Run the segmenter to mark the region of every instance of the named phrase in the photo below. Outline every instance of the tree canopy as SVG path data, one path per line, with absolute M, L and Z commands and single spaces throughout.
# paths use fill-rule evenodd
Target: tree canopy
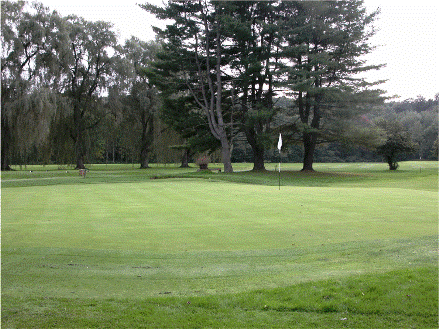
M 395 158 L 388 160 L 389 149 L 403 157 L 410 153 L 419 158 L 437 158 L 437 100 L 418 99 L 384 103 L 383 91 L 378 88 L 381 81 L 365 81 L 360 73 L 380 69 L 383 65 L 367 65 L 363 56 L 374 50 L 369 43 L 379 11 L 367 12 L 362 1 L 238 1 L 178 0 L 165 2 L 162 7 L 145 4 L 139 6 L 159 18 L 173 21 L 163 29 L 155 28 L 156 40 L 147 42 L 133 37 L 120 45 L 110 22 L 91 22 L 73 15 L 64 17 L 38 3 L 3 1 L 1 9 L 2 73 L 1 125 L 2 137 L 2 170 L 9 170 L 11 164 L 42 163 L 73 163 L 76 168 L 84 168 L 86 162 L 131 161 L 140 163 L 140 168 L 147 168 L 150 161 L 178 161 L 183 153 L 185 161 L 199 153 L 207 153 L 223 162 L 225 172 L 233 172 L 232 161 L 253 161 L 253 170 L 265 170 L 265 161 L 276 159 L 275 146 L 280 131 L 284 139 L 283 156 L 290 161 L 303 161 L 303 170 L 313 170 L 313 161 L 351 161 L 355 159 L 377 159 L 382 156 L 396 167 Z M 388 122 L 398 122 L 398 128 L 394 127 Z
M 381 90 L 371 88 L 380 82 L 368 82 L 355 76 L 359 73 L 378 68 L 382 66 L 367 66 L 361 57 L 372 50 L 366 41 L 375 33 L 372 25 L 378 13 L 367 14 L 362 1 L 288 2 L 264 2 L 238 1 L 218 2 L 196 1 L 189 4 L 185 1 L 172 1 L 163 8 L 150 5 L 141 6 L 161 19 L 172 19 L 176 22 L 163 30 L 155 28 L 164 45 L 160 74 L 162 79 L 177 78 L 172 84 L 178 91 L 185 90 L 193 96 L 199 108 L 203 110 L 212 133 L 221 143 L 223 149 L 228 148 L 233 128 L 243 131 L 253 151 L 254 170 L 264 170 L 264 149 L 272 147 L 273 125 L 276 109 L 273 99 L 277 92 L 282 92 L 294 98 L 297 104 L 298 113 L 290 113 L 290 117 L 297 116 L 299 120 L 292 121 L 280 128 L 292 133 L 299 132 L 304 149 L 303 170 L 311 170 L 316 144 L 339 138 L 340 121 L 347 121 L 368 111 L 372 105 L 382 103 Z M 234 114 L 234 120 L 224 132 L 226 113 Z

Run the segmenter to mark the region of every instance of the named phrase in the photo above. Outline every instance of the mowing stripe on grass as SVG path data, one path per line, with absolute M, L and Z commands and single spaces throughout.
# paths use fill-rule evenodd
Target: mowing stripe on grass
M 4 189 L 2 203 L 3 247 L 45 247 L 128 250 L 171 252 L 202 250 L 281 249 L 294 245 L 298 246 L 337 242 L 394 238 L 420 237 L 437 233 L 437 192 L 399 189 L 304 187 L 286 187 L 280 192 L 273 187 L 190 180 L 169 179 L 142 183 L 32 187 L 16 189 Z
M 117 326 L 123 328 L 193 326 L 232 327 L 353 327 L 357 328 L 428 327 L 437 320 L 437 294 L 428 294 L 437 290 L 437 176 L 437 170 L 386 172 L 373 166 L 371 175 L 350 164 L 342 168 L 355 173 L 305 175 L 295 172 L 287 172 L 283 180 L 287 186 L 278 191 L 274 173 L 242 173 L 229 175 L 186 173 L 187 179 L 150 180 L 144 171 L 97 171 L 85 179 L 65 173 L 65 177 L 34 180 L 22 174 L 26 181 L 14 181 L 21 173 L 4 173 L 10 181 L 2 191 L 2 324 L 7 327 L 47 327 L 72 328 Z M 39 172 L 40 179 L 60 173 Z

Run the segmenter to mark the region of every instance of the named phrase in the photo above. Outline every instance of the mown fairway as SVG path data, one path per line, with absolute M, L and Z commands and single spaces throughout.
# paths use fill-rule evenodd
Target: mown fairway
M 405 162 L 397 172 L 389 172 L 384 164 L 324 164 L 315 166 L 317 173 L 307 174 L 297 172 L 297 164 L 283 165 L 282 185 L 279 191 L 277 172 L 253 173 L 244 171 L 228 175 L 195 173 L 196 169 L 157 167 L 142 171 L 126 166 L 93 166 L 86 178 L 79 177 L 75 171 L 38 167 L 2 174 L 2 328 L 186 328 L 212 327 L 243 328 L 249 327 L 340 328 L 437 328 L 438 195 L 437 162 Z M 235 169 L 247 170 L 249 166 L 239 165 Z

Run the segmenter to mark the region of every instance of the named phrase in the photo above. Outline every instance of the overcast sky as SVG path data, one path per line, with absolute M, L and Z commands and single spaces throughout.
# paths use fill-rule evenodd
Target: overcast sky
M 401 97 L 394 100 L 403 100 L 421 95 L 427 99 L 432 98 L 439 92 L 439 71 L 438 67 L 439 53 L 439 1 L 416 0 L 397 0 L 364 0 L 365 5 L 369 12 L 380 7 L 381 13 L 375 25 L 380 29 L 370 42 L 377 47 L 367 58 L 369 64 L 384 64 L 388 65 L 377 72 L 368 72 L 367 77 L 370 81 L 387 79 L 388 81 L 379 87 L 387 91 L 388 96 L 397 95 Z M 70 14 L 75 14 L 91 21 L 101 20 L 114 23 L 114 32 L 117 32 L 121 43 L 126 39 L 135 36 L 144 41 L 152 40 L 155 36 L 150 26 L 163 24 L 136 5 L 136 3 L 153 3 L 159 5 L 163 4 L 161 0 L 126 0 L 122 1 L 100 0 L 78 0 L 72 1 L 48 0 L 39 0 L 52 10 L 56 10 L 63 16 Z

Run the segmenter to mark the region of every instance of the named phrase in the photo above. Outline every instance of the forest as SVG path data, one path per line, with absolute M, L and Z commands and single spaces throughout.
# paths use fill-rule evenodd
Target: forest
M 161 19 L 174 21 L 163 29 L 155 28 L 155 41 L 144 41 L 133 37 L 120 44 L 110 22 L 92 22 L 73 15 L 64 17 L 39 3 L 1 1 L 1 170 L 10 170 L 12 165 L 55 164 L 83 169 L 90 163 L 133 163 L 147 169 L 151 163 L 181 163 L 186 166 L 200 155 L 209 154 L 213 161 L 223 163 L 225 172 L 233 172 L 232 162 L 252 162 L 255 170 L 264 170 L 266 161 L 303 162 L 303 170 L 313 170 L 313 162 L 387 161 L 390 169 L 397 169 L 397 160 L 438 159 L 438 112 L 439 92 L 434 99 L 417 98 L 400 101 L 386 98 L 379 87 L 382 81 L 366 81 L 361 74 L 383 66 L 368 66 L 361 57 L 374 50 L 367 42 L 375 32 L 373 24 L 380 12 L 367 13 L 362 1 L 303 2 L 299 1 L 179 1 L 166 2 L 162 8 L 147 4 L 139 6 Z M 284 139 L 280 156 L 276 146 L 280 132 Z

